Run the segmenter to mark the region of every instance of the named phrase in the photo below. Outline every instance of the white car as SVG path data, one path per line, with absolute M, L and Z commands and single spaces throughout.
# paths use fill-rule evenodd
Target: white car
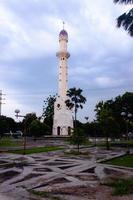
M 133 138 L 133 132 L 129 132 L 128 135 L 129 138 Z
M 12 136 L 15 137 L 22 137 L 23 135 L 22 131 L 17 131 L 14 133 L 12 133 Z

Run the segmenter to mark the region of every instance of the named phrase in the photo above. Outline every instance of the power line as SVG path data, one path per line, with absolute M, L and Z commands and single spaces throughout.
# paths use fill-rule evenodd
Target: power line
M 0 90 L 0 115 L 1 117 L 1 112 L 2 104 L 6 104 L 2 102 L 4 101 L 2 100 L 4 100 L 6 99 L 1 96 L 6 95 L 2 93 L 2 90 Z

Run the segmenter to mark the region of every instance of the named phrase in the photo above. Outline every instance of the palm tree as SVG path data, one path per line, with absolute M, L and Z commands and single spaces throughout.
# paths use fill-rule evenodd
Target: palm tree
M 82 109 L 83 107 L 82 103 L 83 104 L 85 104 L 86 100 L 86 99 L 82 94 L 82 89 L 78 88 L 77 90 L 74 86 L 74 88 L 70 88 L 67 92 L 67 96 L 70 98 L 67 100 L 66 99 L 66 104 L 70 109 L 74 108 L 74 128 L 76 128 L 77 113 L 79 107 L 80 108 Z
M 119 27 L 123 27 L 129 34 L 129 35 L 133 37 L 133 8 L 128 12 L 123 14 L 117 18 L 117 26 Z M 120 3 L 129 4 L 133 4 L 133 0 L 114 0 L 115 3 Z

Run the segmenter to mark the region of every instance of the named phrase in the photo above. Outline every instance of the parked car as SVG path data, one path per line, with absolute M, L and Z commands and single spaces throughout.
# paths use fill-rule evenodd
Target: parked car
M 22 137 L 23 135 L 22 131 L 17 131 L 13 133 L 12 132 L 12 136 L 15 138 Z
M 129 138 L 133 138 L 133 132 L 129 132 L 128 135 Z

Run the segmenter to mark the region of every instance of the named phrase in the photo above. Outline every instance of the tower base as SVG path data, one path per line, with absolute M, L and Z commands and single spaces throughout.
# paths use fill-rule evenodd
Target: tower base
M 66 106 L 65 102 L 66 101 L 58 97 L 56 100 L 55 104 L 54 105 L 54 113 L 53 130 L 53 135 L 56 136 L 67 136 L 71 135 L 72 130 L 73 128 L 73 124 L 72 111 Z

